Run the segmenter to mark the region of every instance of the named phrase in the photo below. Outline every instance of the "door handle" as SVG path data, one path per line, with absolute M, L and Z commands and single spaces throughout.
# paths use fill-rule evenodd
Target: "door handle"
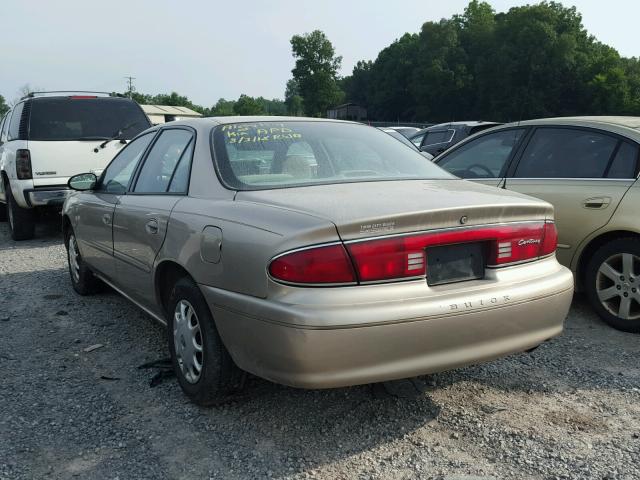
M 111 225 L 111 215 L 109 214 L 103 214 L 102 218 L 102 222 L 106 225 Z
M 595 197 L 589 198 L 583 201 L 582 204 L 583 207 L 589 209 L 604 209 L 608 207 L 611 202 L 611 197 L 604 196 L 602 197 Z
M 146 223 L 145 228 L 146 232 L 150 234 L 157 234 L 159 229 L 159 225 L 157 219 L 151 219 Z

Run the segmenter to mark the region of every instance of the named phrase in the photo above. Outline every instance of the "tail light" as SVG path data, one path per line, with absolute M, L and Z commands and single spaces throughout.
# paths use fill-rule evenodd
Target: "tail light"
M 389 281 L 423 277 L 427 274 L 427 248 L 440 245 L 480 242 L 486 244 L 486 264 L 493 267 L 533 260 L 553 253 L 557 246 L 557 233 L 554 222 L 534 222 L 528 223 L 448 230 L 360 241 L 306 249 L 285 254 L 274 259 L 268 269 L 274 279 L 297 284 L 336 284 Z
M 316 284 L 320 285 L 333 284 L 355 283 L 356 279 L 351 262 L 343 245 L 339 244 L 305 249 L 285 254 L 275 258 L 269 266 L 269 272 L 273 278 L 289 283 L 304 284 Z
M 30 155 L 30 151 L 27 149 L 18 149 L 16 152 L 16 168 L 17 178 L 21 180 L 32 179 L 32 169 Z

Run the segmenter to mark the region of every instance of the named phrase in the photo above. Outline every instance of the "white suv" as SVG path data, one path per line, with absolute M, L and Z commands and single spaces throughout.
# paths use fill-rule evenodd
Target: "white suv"
M 67 186 L 68 178 L 78 173 L 89 171 L 100 172 L 127 141 L 152 125 L 140 106 L 131 99 L 92 93 L 62 94 L 68 92 L 51 92 L 30 95 L 22 99 L 0 121 L 0 220 L 8 220 L 12 238 L 18 240 L 33 238 L 37 209 L 47 208 L 60 209 L 71 190 Z

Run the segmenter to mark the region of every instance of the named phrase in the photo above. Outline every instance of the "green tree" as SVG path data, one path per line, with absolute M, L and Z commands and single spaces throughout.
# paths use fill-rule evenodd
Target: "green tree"
M 0 117 L 4 116 L 4 114 L 8 111 L 10 107 L 6 104 L 5 98 L 1 95 L 0 96 Z
M 323 32 L 316 30 L 302 35 L 294 35 L 291 39 L 292 53 L 296 61 L 292 71 L 293 77 L 298 86 L 300 96 L 302 97 L 304 110 L 307 115 L 318 117 L 326 116 L 326 111 L 331 107 L 342 101 L 344 96 L 338 85 L 338 71 L 341 65 L 342 57 L 335 55 L 334 47 Z
M 206 112 L 206 116 L 229 116 L 234 115 L 234 109 L 235 101 L 231 100 L 227 100 L 221 97 L 214 106 Z
M 252 97 L 242 94 L 239 98 L 235 103 L 233 109 L 235 114 L 244 116 L 249 115 L 259 115 L 264 114 L 264 109 L 262 104 L 257 100 Z
M 299 87 L 295 79 L 292 78 L 286 83 L 285 98 L 286 111 L 288 115 L 295 116 L 300 116 L 304 115 L 303 106 L 303 100 L 301 96 L 299 91 Z

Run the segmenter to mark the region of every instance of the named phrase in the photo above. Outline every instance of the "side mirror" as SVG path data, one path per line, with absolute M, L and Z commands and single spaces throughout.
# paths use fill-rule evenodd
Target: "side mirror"
M 73 190 L 82 191 L 92 190 L 97 182 L 97 176 L 93 173 L 81 173 L 83 174 L 78 174 L 71 177 L 68 182 L 68 186 Z

